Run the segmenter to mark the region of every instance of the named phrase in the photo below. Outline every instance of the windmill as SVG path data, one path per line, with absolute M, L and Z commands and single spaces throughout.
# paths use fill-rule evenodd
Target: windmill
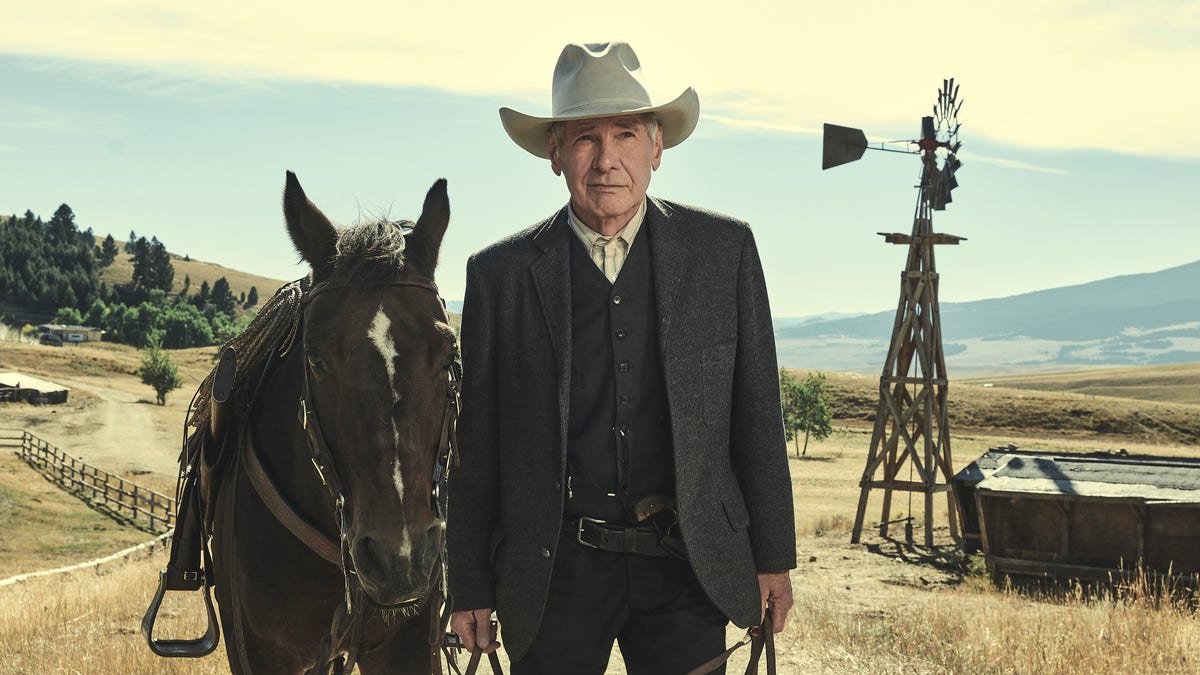
M 958 113 L 962 105 L 954 79 L 944 80 L 931 115 L 921 118 L 921 139 L 870 144 L 862 130 L 825 123 L 822 168 L 827 169 L 860 159 L 867 149 L 920 155 L 922 170 L 911 234 L 880 232 L 887 243 L 908 245 L 907 265 L 901 276 L 901 292 L 893 330 L 879 385 L 879 399 L 867 462 L 860 481 L 861 491 L 851 541 L 859 543 L 871 489 L 884 490 L 879 536 L 887 537 L 890 521 L 893 491 L 909 492 L 909 507 L 906 521 L 906 540 L 912 542 L 912 494 L 924 494 L 924 545 L 933 547 L 934 494 L 944 492 L 947 496 L 950 535 L 958 537 L 956 505 L 950 486 L 953 474 L 946 405 L 948 383 L 943 352 L 934 247 L 938 245 L 956 245 L 965 238 L 933 231 L 932 214 L 952 202 L 951 192 L 957 185 L 955 175 L 961 164 L 956 155 L 960 149 Z M 902 150 L 885 146 L 899 143 L 909 147 Z

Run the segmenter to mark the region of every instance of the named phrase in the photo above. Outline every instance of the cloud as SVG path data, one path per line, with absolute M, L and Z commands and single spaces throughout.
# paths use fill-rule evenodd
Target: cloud
M 975 132 L 1001 142 L 1036 148 L 1090 148 L 1137 154 L 1200 157 L 1200 91 L 1181 83 L 1180 74 L 1200 72 L 1200 4 L 1161 0 L 1120 0 L 1088 4 L 1075 0 L 1012 0 L 1006 3 L 961 3 L 953 8 L 928 0 L 912 3 L 866 0 L 851 6 L 744 0 L 735 7 L 710 0 L 666 0 L 638 10 L 638 19 L 540 0 L 510 4 L 465 0 L 436 3 L 385 3 L 351 0 L 299 8 L 292 2 L 215 0 L 163 8 L 159 0 L 110 0 L 102 10 L 86 0 L 64 0 L 53 3 L 29 3 L 13 16 L 0 49 L 11 53 L 139 65 L 257 83 L 279 78 L 428 87 L 536 102 L 547 107 L 550 73 L 556 54 L 567 39 L 627 38 L 637 49 L 655 93 L 668 98 L 694 84 L 708 112 L 763 128 L 804 134 L 829 119 L 878 135 L 901 138 L 914 136 L 944 77 L 955 75 L 962 85 L 964 138 Z M 154 81 L 126 84 L 154 88 Z
M 1070 171 L 1056 168 L 1040 166 L 1017 160 L 990 157 L 971 154 L 964 161 L 978 162 L 990 164 L 1011 169 L 1059 175 L 1071 175 Z

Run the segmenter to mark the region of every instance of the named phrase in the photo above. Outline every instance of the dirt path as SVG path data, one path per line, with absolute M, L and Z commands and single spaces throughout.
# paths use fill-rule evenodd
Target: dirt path
M 20 348 L 0 342 L 0 370 L 14 370 L 49 380 L 70 388 L 67 404 L 38 406 L 21 403 L 0 403 L 0 427 L 24 429 L 83 461 L 158 490 L 173 490 L 185 411 L 190 399 L 194 376 L 185 375 L 185 387 L 170 394 L 166 407 L 155 404 L 153 391 L 130 372 L 134 366 L 122 361 L 102 361 L 89 372 L 79 373 L 80 368 L 64 369 L 50 359 L 63 357 L 59 350 L 26 346 Z M 91 365 L 107 355 L 104 351 L 89 355 Z M 83 347 L 74 347 L 76 360 L 85 353 Z M 133 356 L 118 354 L 127 361 Z

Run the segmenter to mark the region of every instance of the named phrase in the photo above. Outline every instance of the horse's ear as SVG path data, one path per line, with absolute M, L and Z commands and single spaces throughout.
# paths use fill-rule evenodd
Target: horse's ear
M 315 279 L 327 276 L 331 269 L 336 250 L 337 233 L 335 228 L 319 209 L 308 200 L 298 180 L 293 172 L 287 170 L 283 204 L 283 208 L 288 231 L 295 246 L 301 257 L 311 265 Z
M 406 266 L 423 275 L 432 278 L 437 265 L 440 247 L 449 222 L 450 211 L 445 178 L 436 181 L 427 193 L 424 203 L 422 213 L 406 240 Z

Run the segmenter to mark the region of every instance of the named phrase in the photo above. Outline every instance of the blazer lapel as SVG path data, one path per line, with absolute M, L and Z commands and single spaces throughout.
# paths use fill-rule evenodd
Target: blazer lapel
M 680 284 L 687 271 L 687 242 L 682 224 L 676 212 L 667 204 L 653 198 L 648 198 L 645 226 L 649 228 L 650 233 L 659 326 L 659 348 L 665 356 L 669 342 L 671 322 Z
M 567 222 L 567 211 L 565 207 L 534 237 L 534 243 L 542 250 L 542 254 L 530 265 L 530 272 L 552 343 L 558 368 L 560 416 L 564 426 L 569 414 L 569 397 L 571 358 L 571 315 L 569 247 L 571 234 Z

